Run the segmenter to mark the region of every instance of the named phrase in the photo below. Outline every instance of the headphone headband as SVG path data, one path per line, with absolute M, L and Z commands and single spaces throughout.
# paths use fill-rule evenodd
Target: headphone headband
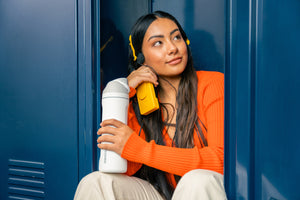
M 129 39 L 129 44 L 132 50 L 133 56 L 134 57 L 134 61 L 138 60 L 137 59 L 137 56 L 135 54 L 135 50 L 133 46 L 132 40 L 132 36 L 130 34 Z

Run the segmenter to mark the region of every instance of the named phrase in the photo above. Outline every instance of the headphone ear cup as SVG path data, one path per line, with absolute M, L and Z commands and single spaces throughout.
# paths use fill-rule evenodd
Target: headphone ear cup
M 139 53 L 137 57 L 137 63 L 141 65 L 145 62 L 145 59 L 143 54 L 141 53 Z

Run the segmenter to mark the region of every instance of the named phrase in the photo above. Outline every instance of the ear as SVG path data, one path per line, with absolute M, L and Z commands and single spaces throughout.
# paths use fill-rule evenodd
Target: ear
M 144 55 L 141 53 L 139 53 L 137 57 L 137 63 L 142 65 L 143 63 L 144 65 L 145 60 Z

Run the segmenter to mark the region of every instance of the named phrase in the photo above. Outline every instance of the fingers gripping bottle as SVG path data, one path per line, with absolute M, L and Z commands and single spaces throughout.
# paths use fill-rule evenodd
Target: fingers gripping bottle
M 126 124 L 127 124 L 127 116 L 129 100 L 129 96 L 128 94 L 130 90 L 126 78 L 121 78 L 110 81 L 104 89 L 102 95 L 102 121 L 108 119 L 116 119 Z M 125 173 L 127 170 L 127 160 L 123 158 L 115 152 L 101 149 L 99 164 L 99 171 L 109 173 Z

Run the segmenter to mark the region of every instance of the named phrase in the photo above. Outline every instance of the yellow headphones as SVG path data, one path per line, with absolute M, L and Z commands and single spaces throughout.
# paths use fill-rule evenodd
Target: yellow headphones
M 135 54 L 135 50 L 133 46 L 132 40 L 132 36 L 130 34 L 129 39 L 130 44 L 129 42 L 129 44 L 131 47 L 133 53 L 134 61 L 138 60 L 137 59 L 136 55 Z
M 133 56 L 134 57 L 134 61 L 138 60 L 137 59 L 137 55 L 136 57 L 134 46 L 133 48 L 132 37 L 130 34 L 129 39 L 129 44 L 132 50 Z M 186 39 L 186 44 L 189 45 L 190 43 L 189 39 Z
M 190 42 L 188 38 L 186 40 L 186 44 L 189 45 L 190 45 Z

